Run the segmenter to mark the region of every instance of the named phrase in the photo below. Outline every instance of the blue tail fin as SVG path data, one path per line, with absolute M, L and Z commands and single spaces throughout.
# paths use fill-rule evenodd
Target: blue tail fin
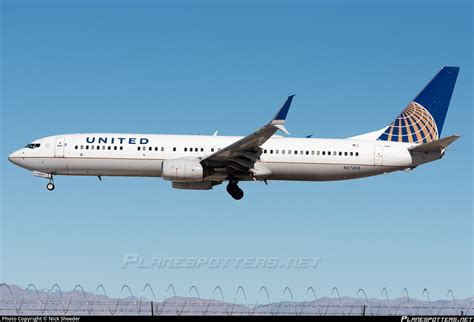
M 459 67 L 444 67 L 401 113 L 384 132 L 378 139 L 385 141 L 424 143 L 434 141 L 439 139 L 445 119 L 459 70 Z

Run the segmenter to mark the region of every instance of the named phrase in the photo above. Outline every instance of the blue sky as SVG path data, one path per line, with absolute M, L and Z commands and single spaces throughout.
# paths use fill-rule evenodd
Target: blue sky
M 355 295 L 360 287 L 375 298 L 387 286 L 390 297 L 400 296 L 405 286 L 413 297 L 420 297 L 425 286 L 433 298 L 444 298 L 451 287 L 458 298 L 473 295 L 472 102 L 472 5 L 468 2 L 299 2 L 222 2 L 96 1 L 2 1 L 1 15 L 1 120 L 2 150 L 1 250 L 0 281 L 26 286 L 33 281 L 39 288 L 59 283 L 63 289 L 72 289 L 78 282 L 91 291 L 101 282 L 115 296 L 124 282 L 138 293 L 148 281 L 161 297 L 170 282 L 184 295 L 194 283 L 205 297 L 219 284 L 230 299 L 239 285 L 245 286 L 250 298 L 265 284 L 273 298 L 280 299 L 284 286 L 291 286 L 296 298 L 302 299 L 307 287 L 313 286 L 319 295 L 329 295 L 335 285 L 343 295 Z M 131 178 L 57 177 L 55 192 L 45 190 L 45 181 L 7 162 L 8 154 L 39 137 L 62 133 L 95 132 L 168 133 L 246 135 L 269 120 L 288 95 L 297 93 L 286 124 L 293 136 L 346 137 L 378 129 L 389 124 L 444 64 L 462 67 L 442 134 L 460 133 L 463 137 L 452 146 L 444 159 L 411 171 L 353 181 L 323 183 L 273 182 L 269 184 L 241 184 L 247 196 L 239 203 L 227 196 L 224 185 L 210 191 L 178 191 L 159 178 Z M 121 269 L 123 256 L 132 252 L 145 257 L 274 257 L 278 258 L 315 257 L 323 259 L 315 269 Z

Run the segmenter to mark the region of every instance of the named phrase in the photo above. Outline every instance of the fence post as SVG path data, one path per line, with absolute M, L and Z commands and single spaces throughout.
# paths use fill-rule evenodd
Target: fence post
M 154 316 L 154 308 L 153 301 L 151 301 L 151 316 Z

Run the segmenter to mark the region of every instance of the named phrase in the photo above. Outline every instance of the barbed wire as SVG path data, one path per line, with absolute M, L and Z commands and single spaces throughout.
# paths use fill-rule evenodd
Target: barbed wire
M 364 289 L 360 288 L 354 297 L 342 297 L 337 287 L 332 288 L 330 297 L 318 298 L 314 287 L 308 287 L 302 301 L 296 301 L 291 287 L 285 287 L 279 299 L 272 302 L 267 286 L 260 287 L 254 304 L 249 303 L 246 290 L 241 285 L 235 291 L 232 302 L 227 302 L 220 286 L 215 287 L 209 298 L 202 298 L 197 286 L 192 285 L 185 296 L 178 297 L 174 284 L 169 284 L 162 300 L 157 302 L 155 290 L 149 283 L 145 284 L 139 297 L 135 296 L 131 288 L 127 284 L 121 285 L 119 298 L 110 298 L 102 284 L 98 285 L 94 292 L 86 292 L 79 283 L 69 292 L 63 292 L 58 284 L 53 284 L 49 290 L 40 292 L 33 283 L 21 289 L 21 294 L 16 294 L 8 284 L 0 283 L 0 314 L 9 315 L 35 314 L 62 315 L 226 315 L 380 315 L 399 315 L 403 314 L 416 315 L 424 314 L 435 315 L 474 315 L 474 297 L 463 299 L 456 299 L 453 289 L 449 289 L 445 299 L 432 302 L 428 289 L 423 289 L 421 296 L 424 300 L 410 298 L 408 291 L 405 287 L 399 298 L 390 300 L 387 288 L 383 287 L 380 293 L 383 299 L 369 298 Z M 151 297 L 144 297 L 147 292 Z M 238 303 L 239 298 L 244 300 Z

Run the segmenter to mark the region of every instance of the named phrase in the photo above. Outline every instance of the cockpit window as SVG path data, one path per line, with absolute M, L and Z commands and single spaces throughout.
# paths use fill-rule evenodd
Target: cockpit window
M 39 148 L 40 146 L 40 144 L 38 143 L 30 143 L 32 144 L 28 144 L 24 147 L 27 148 L 32 149 Z

